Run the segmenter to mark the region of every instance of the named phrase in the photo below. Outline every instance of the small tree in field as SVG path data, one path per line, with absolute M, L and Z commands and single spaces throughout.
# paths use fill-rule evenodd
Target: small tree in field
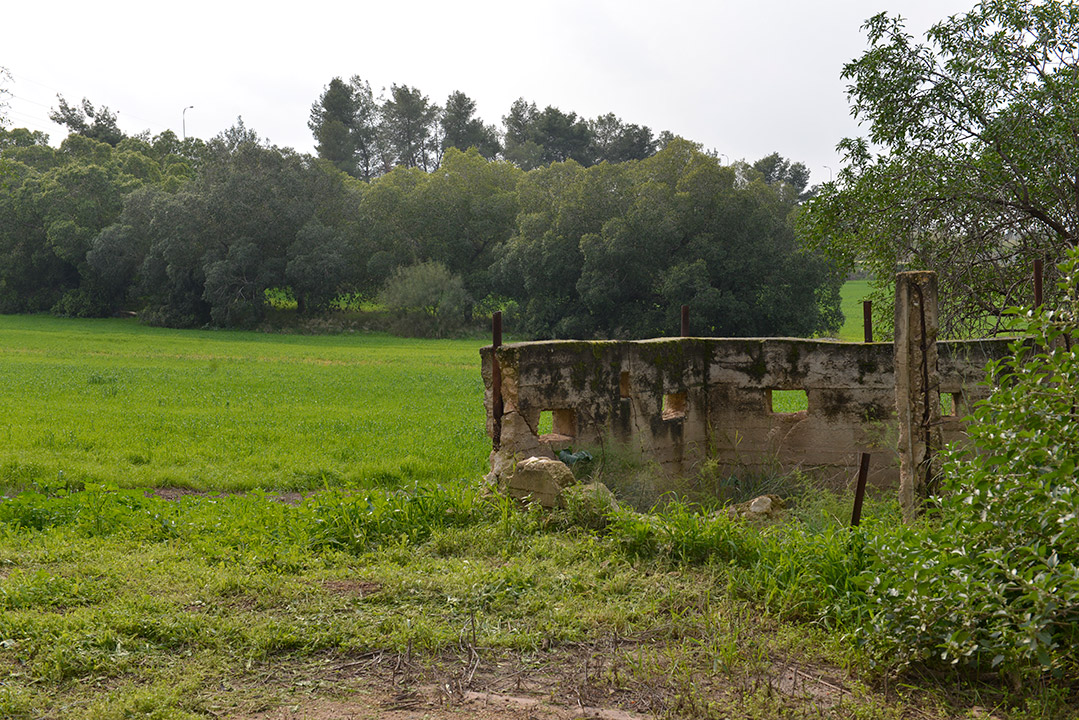
M 380 302 L 390 311 L 394 330 L 400 334 L 432 337 L 444 337 L 460 331 L 466 326 L 471 314 L 472 302 L 460 277 L 451 274 L 445 266 L 437 262 L 429 261 L 397 270 L 387 282 L 379 296 Z

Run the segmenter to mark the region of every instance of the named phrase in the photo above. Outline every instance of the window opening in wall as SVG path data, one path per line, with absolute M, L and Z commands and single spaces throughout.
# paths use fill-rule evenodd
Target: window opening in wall
M 960 394 L 956 393 L 940 392 L 940 409 L 942 417 L 959 417 Z
M 664 396 L 662 408 L 662 418 L 665 420 L 671 420 L 684 419 L 686 414 L 686 393 L 671 393 Z
M 536 433 L 541 436 L 550 435 L 558 435 L 572 437 L 576 437 L 576 418 L 573 409 L 554 409 L 541 411 Z
M 630 380 L 628 371 L 622 371 L 620 375 L 620 384 L 619 386 L 621 398 L 630 398 Z
M 805 390 L 776 390 L 768 390 L 769 402 L 769 411 L 775 414 L 790 414 L 808 410 L 808 397 Z

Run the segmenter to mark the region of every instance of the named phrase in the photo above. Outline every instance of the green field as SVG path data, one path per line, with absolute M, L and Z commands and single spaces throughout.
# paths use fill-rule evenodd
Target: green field
M 0 316 L 0 439 L 5 447 L 0 460 L 0 485 L 16 487 L 59 479 L 68 484 L 109 483 L 124 487 L 177 486 L 201 489 L 252 489 L 297 490 L 442 478 L 476 478 L 483 474 L 490 445 L 485 433 L 478 349 L 482 341 L 419 341 L 372 334 L 329 336 L 275 335 L 242 332 L 178 331 L 146 327 L 133 320 L 68 320 L 42 316 Z
M 844 316 L 844 322 L 839 333 L 839 339 L 856 343 L 864 341 L 863 316 L 863 301 L 868 299 L 871 290 L 869 280 L 848 280 L 841 289 L 841 309 Z
M 815 490 L 797 475 L 756 491 L 782 493 L 787 505 L 778 522 L 761 527 L 703 505 L 673 501 L 641 515 L 626 496 L 620 509 L 577 502 L 551 512 L 521 507 L 480 482 L 488 452 L 477 351 L 482 341 L 415 341 L 376 334 L 317 336 L 153 329 L 130 321 L 0 317 L 0 622 L 0 719 L 181 720 L 393 717 L 401 720 L 520 717 L 520 705 L 494 711 L 492 697 L 534 704 L 539 717 L 574 718 L 584 706 L 660 718 L 791 717 L 879 720 L 975 718 L 974 704 L 1008 720 L 1076 717 L 1075 701 L 1066 685 L 965 683 L 958 675 L 882 677 L 895 660 L 871 624 L 867 580 L 891 572 L 875 549 L 905 536 L 894 498 L 869 498 L 859 531 L 848 528 L 852 497 Z M 265 492 L 152 494 L 145 489 L 157 486 Z M 618 492 L 617 474 L 648 470 L 614 464 L 601 475 Z M 276 494 L 283 490 L 318 490 L 304 499 Z
M 107 483 L 125 487 L 173 486 L 207 490 L 295 490 L 396 483 L 438 478 L 476 478 L 484 474 L 489 444 L 485 433 L 478 350 L 483 340 L 410 340 L 378 334 L 319 336 L 150 328 L 128 319 L 78 321 L 42 316 L 0 316 L 0 436 L 6 448 L 0 460 L 0 485 L 13 488 L 56 480 L 63 484 Z M 844 340 L 861 340 L 861 300 L 868 292 L 866 281 L 853 281 L 843 286 Z M 803 409 L 804 399 L 778 393 L 777 409 L 788 412 Z
M 376 334 L 317 336 L 150 328 L 126 319 L 78 321 L 41 316 L 0 316 L 0 434 L 6 449 L 0 460 L 0 486 L 11 488 L 56 481 L 63 485 L 107 483 L 125 487 L 171 486 L 205 490 L 297 490 L 399 483 L 438 478 L 476 478 L 484 474 L 489 442 L 485 434 L 478 350 L 483 340 L 411 340 Z M 868 282 L 852 280 L 843 286 L 844 340 L 861 341 L 861 300 L 868 294 Z M 788 412 L 804 409 L 804 396 L 779 392 L 776 410 Z

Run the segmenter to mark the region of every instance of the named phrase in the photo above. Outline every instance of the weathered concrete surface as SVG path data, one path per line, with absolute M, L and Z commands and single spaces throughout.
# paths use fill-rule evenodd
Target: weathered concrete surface
M 905 519 L 917 517 L 930 494 L 935 494 L 940 474 L 940 455 L 943 445 L 937 342 L 938 325 L 937 312 L 937 286 L 935 272 L 900 272 L 896 279 L 895 329 L 895 391 L 898 422 L 899 498 Z
M 491 480 L 501 480 L 517 461 L 532 456 L 553 457 L 566 447 L 597 449 L 612 444 L 656 463 L 669 475 L 691 476 L 705 458 L 718 462 L 718 472 L 802 471 L 838 485 L 853 480 L 861 451 L 873 453 L 869 480 L 879 487 L 898 483 L 895 357 L 893 343 L 852 343 L 782 338 L 673 338 L 637 341 L 549 341 L 504 345 L 497 350 L 502 372 L 501 446 L 491 456 Z M 985 361 L 1007 351 L 1003 340 L 940 344 L 939 388 L 958 396 L 959 415 L 941 420 L 945 440 L 962 437 L 961 417 L 984 391 L 975 384 L 983 378 Z M 804 390 L 809 410 L 779 414 L 771 409 L 771 392 L 781 390 Z M 490 435 L 494 436 L 491 388 L 491 347 L 481 349 Z M 541 436 L 537 433 L 542 412 L 552 411 L 554 432 Z

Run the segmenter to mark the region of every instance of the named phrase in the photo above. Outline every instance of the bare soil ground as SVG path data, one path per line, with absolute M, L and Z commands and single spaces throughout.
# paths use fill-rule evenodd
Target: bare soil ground
M 266 674 L 254 683 L 259 692 L 243 694 L 248 700 L 219 714 L 234 720 L 449 720 L 457 718 L 551 720 L 590 718 L 606 720 L 642 720 L 660 717 L 765 717 L 846 718 L 859 716 L 859 707 L 887 705 L 897 700 L 867 689 L 837 668 L 815 667 L 779 658 L 771 659 L 764 671 L 738 671 L 685 677 L 675 668 L 650 665 L 640 659 L 656 649 L 646 641 L 615 639 L 593 647 L 567 647 L 525 655 L 482 656 L 471 648 L 426 665 L 409 659 L 407 654 L 371 653 L 356 657 L 325 657 L 300 665 L 266 667 Z M 934 718 L 940 716 L 898 704 L 892 718 Z

